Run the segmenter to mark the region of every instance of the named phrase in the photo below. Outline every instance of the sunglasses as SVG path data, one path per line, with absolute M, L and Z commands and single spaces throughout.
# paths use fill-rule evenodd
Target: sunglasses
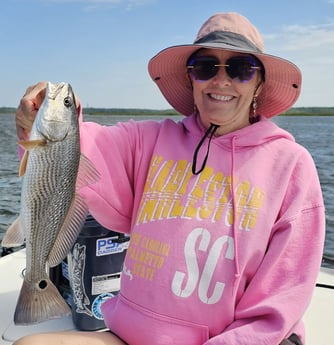
M 218 58 L 214 56 L 194 56 L 189 59 L 186 67 L 190 76 L 195 80 L 200 81 L 206 81 L 216 76 L 218 72 L 220 67 L 225 67 L 226 72 L 229 77 L 236 80 L 240 82 L 247 82 L 251 80 L 255 74 L 256 70 L 261 70 L 260 63 L 255 57 L 251 56 L 235 56 L 227 59 L 225 64 L 221 64 Z

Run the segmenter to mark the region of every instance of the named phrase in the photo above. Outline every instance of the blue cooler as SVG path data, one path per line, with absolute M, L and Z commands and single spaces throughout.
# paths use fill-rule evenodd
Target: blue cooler
M 97 330 L 105 328 L 104 322 L 100 307 L 105 300 L 113 297 L 118 294 L 120 287 L 120 278 L 129 241 L 129 236 L 103 228 L 93 217 L 88 216 L 83 228 L 66 260 L 63 262 L 62 267 L 63 276 L 70 280 L 70 303 L 72 310 L 72 315 L 73 321 L 77 329 L 86 331 Z

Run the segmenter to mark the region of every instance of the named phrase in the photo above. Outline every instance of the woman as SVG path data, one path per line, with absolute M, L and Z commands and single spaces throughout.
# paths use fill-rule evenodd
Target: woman
M 300 344 L 304 336 L 302 317 L 310 301 L 321 261 L 325 229 L 324 205 L 316 169 L 310 154 L 293 140 L 292 136 L 268 120 L 290 108 L 300 95 L 301 75 L 299 69 L 289 61 L 263 53 L 262 39 L 256 28 L 244 17 L 235 13 L 221 13 L 211 17 L 202 25 L 194 44 L 169 47 L 153 57 L 149 63 L 149 73 L 169 103 L 186 118 L 177 123 L 169 119 L 159 122 L 150 121 L 122 123 L 112 127 L 82 122 L 80 126 L 82 150 L 93 162 L 101 175 L 100 182 L 80 191 L 97 221 L 106 227 L 131 234 L 130 244 L 124 264 L 120 295 L 103 303 L 102 310 L 110 333 L 68 333 L 35 335 L 21 339 L 15 344 L 124 344 L 134 345 L 153 344 L 192 344 L 251 345 Z M 45 83 L 40 83 L 28 89 L 17 111 L 17 126 L 20 139 L 27 138 L 33 120 L 45 92 Z

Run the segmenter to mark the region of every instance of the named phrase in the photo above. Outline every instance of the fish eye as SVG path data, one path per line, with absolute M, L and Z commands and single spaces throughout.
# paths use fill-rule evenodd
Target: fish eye
M 72 97 L 65 97 L 64 100 L 64 104 L 67 108 L 68 107 L 72 106 L 73 102 L 71 98 Z

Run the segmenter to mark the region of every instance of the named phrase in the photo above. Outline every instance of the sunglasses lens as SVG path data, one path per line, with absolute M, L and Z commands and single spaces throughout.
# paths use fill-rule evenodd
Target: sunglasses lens
M 226 63 L 227 66 L 226 69 L 227 74 L 233 79 L 237 79 L 241 82 L 246 82 L 250 80 L 251 80 L 255 73 L 257 65 L 256 60 L 250 56 L 236 56 L 238 57 L 233 57 L 227 60 Z
M 217 58 L 208 56 L 198 56 L 189 61 L 188 66 L 188 70 L 193 79 L 200 81 L 204 81 L 208 80 L 212 78 L 217 74 L 219 67 L 215 65 L 219 65 L 219 61 Z
M 231 79 L 236 79 L 240 82 L 246 82 L 252 79 L 259 64 L 256 59 L 251 56 L 236 56 L 228 59 L 225 64 L 224 63 L 226 72 Z M 223 67 L 217 57 L 209 56 L 195 56 L 187 63 L 188 72 L 193 79 L 199 81 L 206 81 L 212 78 L 217 74 L 220 67 Z

